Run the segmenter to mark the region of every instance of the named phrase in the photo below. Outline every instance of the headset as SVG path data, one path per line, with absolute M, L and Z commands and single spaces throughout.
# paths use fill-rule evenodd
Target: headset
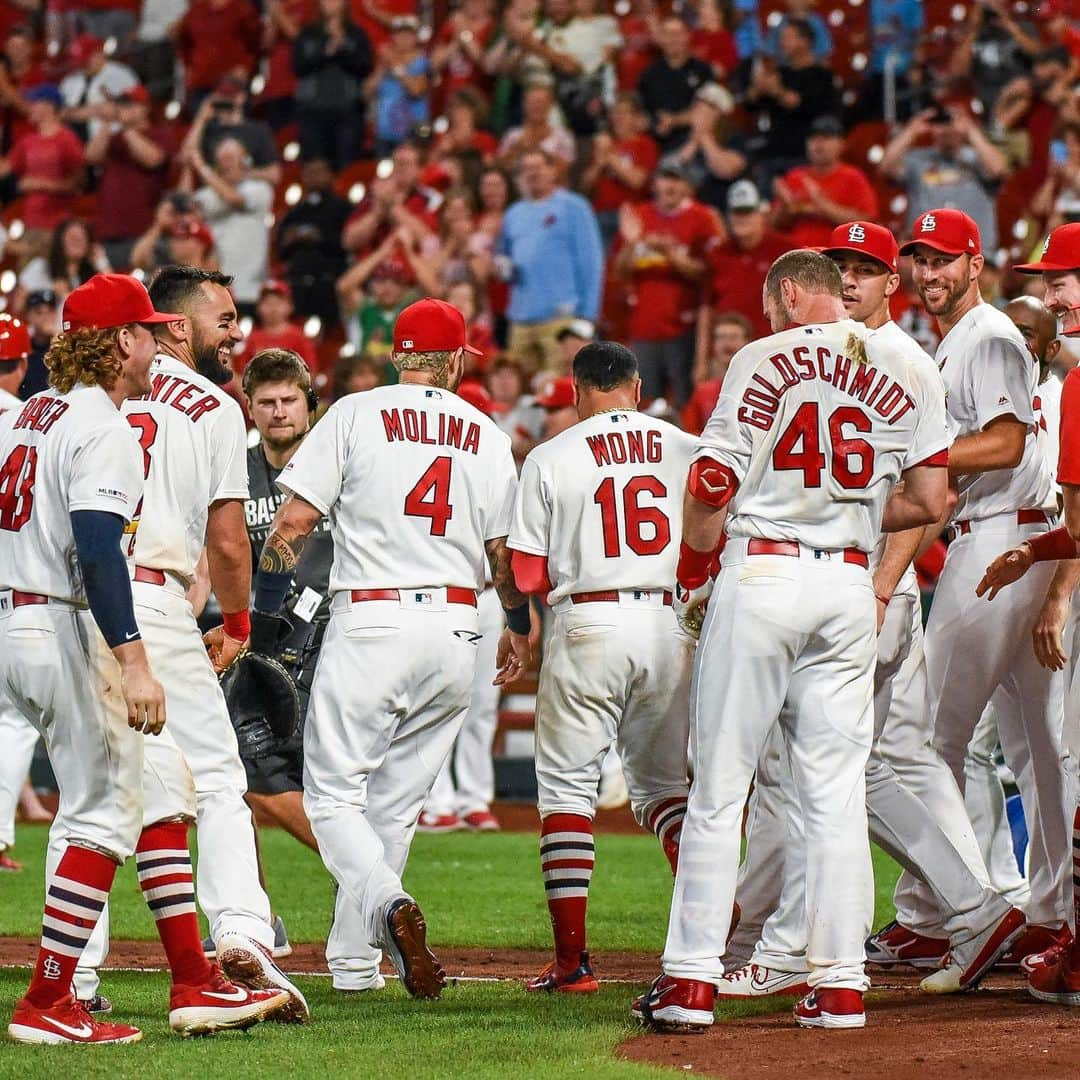
M 319 398 L 313 386 L 311 372 L 304 360 L 296 352 L 286 349 L 273 349 L 276 359 L 287 359 L 293 369 L 291 376 L 298 384 L 304 394 L 309 414 L 315 415 L 320 405 Z M 264 353 L 258 353 L 245 368 L 241 382 L 242 390 L 249 399 L 251 395 L 250 382 L 250 374 L 258 359 Z

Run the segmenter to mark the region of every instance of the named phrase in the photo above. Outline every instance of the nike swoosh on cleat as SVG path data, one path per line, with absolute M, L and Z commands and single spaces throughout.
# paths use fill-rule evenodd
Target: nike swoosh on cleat
M 751 980 L 751 985 L 756 989 L 767 991 L 774 986 L 778 985 L 786 980 L 788 976 L 786 975 L 775 976 L 771 978 L 767 977 L 763 977 L 756 971 Z
M 91 1035 L 93 1030 L 91 1026 L 86 1024 L 75 1027 L 70 1026 L 50 1017 L 43 1017 L 41 1018 L 59 1030 L 75 1037 L 85 1038 Z
M 247 990 L 238 987 L 229 993 L 202 991 L 204 997 L 213 998 L 225 1001 L 239 1002 L 245 1000 L 248 996 Z

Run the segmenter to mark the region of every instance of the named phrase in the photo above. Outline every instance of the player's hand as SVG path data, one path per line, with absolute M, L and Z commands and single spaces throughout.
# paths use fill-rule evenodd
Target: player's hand
M 532 654 L 529 635 L 517 634 L 506 628 L 500 637 L 496 658 L 497 672 L 492 685 L 501 686 L 514 682 L 524 674 L 531 662 Z
M 165 725 L 165 696 L 163 688 L 152 672 L 144 652 L 142 648 L 130 662 L 121 661 L 121 674 L 122 690 L 127 708 L 129 727 L 146 735 L 158 735 Z
M 203 638 L 208 654 L 216 674 L 220 674 L 235 662 L 248 646 L 248 640 L 238 641 L 225 633 L 223 626 L 216 626 L 206 633 Z
M 991 563 L 975 590 L 977 597 L 985 596 L 991 602 L 1002 588 L 1020 579 L 1029 569 L 1033 561 L 1031 548 L 1026 542 L 1006 552 Z
M 692 589 L 677 582 L 673 596 L 673 610 L 680 627 L 695 640 L 699 639 L 709 599 L 713 590 L 715 580 L 711 576 L 704 584 Z
M 1044 603 L 1032 631 L 1034 652 L 1037 660 L 1041 666 L 1054 671 L 1063 670 L 1069 660 L 1064 650 L 1063 633 L 1069 611 L 1069 597 L 1062 598 L 1050 593 Z

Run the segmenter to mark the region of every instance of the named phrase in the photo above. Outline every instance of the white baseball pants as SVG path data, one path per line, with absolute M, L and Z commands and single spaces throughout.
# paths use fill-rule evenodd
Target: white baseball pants
M 0 687 L 0 746 L 4 746 L 4 753 L 0 763 L 0 852 L 11 847 L 15 840 L 15 817 L 22 788 L 28 774 L 39 736 L 39 732 L 9 700 Z

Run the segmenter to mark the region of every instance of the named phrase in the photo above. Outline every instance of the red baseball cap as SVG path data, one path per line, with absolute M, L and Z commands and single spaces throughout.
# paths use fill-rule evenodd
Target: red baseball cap
M 130 103 L 149 104 L 151 100 L 148 89 L 143 84 L 135 84 L 118 93 L 113 100 L 119 103 Z
M 98 273 L 70 293 L 64 302 L 61 319 L 61 331 L 69 332 L 87 328 L 103 329 L 136 323 L 149 324 L 174 322 L 183 319 L 182 315 L 157 312 L 144 285 L 133 277 L 124 274 Z
M 444 301 L 428 297 L 409 305 L 401 311 L 396 321 L 394 331 L 394 352 L 421 352 L 452 351 L 460 347 L 475 355 L 482 355 L 481 351 L 468 344 L 464 318 L 457 308 Z
M 262 284 L 259 293 L 260 301 L 264 296 L 272 294 L 277 295 L 288 300 L 292 299 L 291 287 L 286 281 L 279 279 L 269 279 Z
M 16 361 L 28 357 L 32 347 L 29 332 L 25 324 L 19 319 L 7 313 L 0 313 L 0 361 Z
M 893 273 L 897 273 L 898 246 L 895 238 L 889 229 L 879 224 L 865 221 L 855 221 L 836 226 L 828 242 L 820 249 L 826 255 L 836 252 L 850 252 L 868 256 L 882 263 Z
M 1014 270 L 1027 274 L 1037 274 L 1080 270 L 1080 222 L 1072 222 L 1058 227 L 1051 232 L 1045 241 L 1040 259 L 1035 262 L 1015 265 Z
M 981 240 L 978 226 L 972 218 L 960 210 L 949 208 L 938 208 L 926 212 L 918 218 L 913 229 L 912 238 L 899 248 L 899 255 L 910 255 L 916 245 L 922 244 L 942 253 L 956 256 L 962 254 L 975 255 L 981 253 Z
M 555 379 L 550 383 L 544 393 L 535 399 L 535 404 L 543 408 L 552 410 L 572 407 L 575 403 L 573 378 L 569 376 L 563 376 Z
M 83 66 L 88 60 L 99 52 L 104 51 L 104 44 L 103 40 L 91 34 L 84 33 L 77 36 L 71 43 L 69 47 L 69 55 L 76 65 Z

